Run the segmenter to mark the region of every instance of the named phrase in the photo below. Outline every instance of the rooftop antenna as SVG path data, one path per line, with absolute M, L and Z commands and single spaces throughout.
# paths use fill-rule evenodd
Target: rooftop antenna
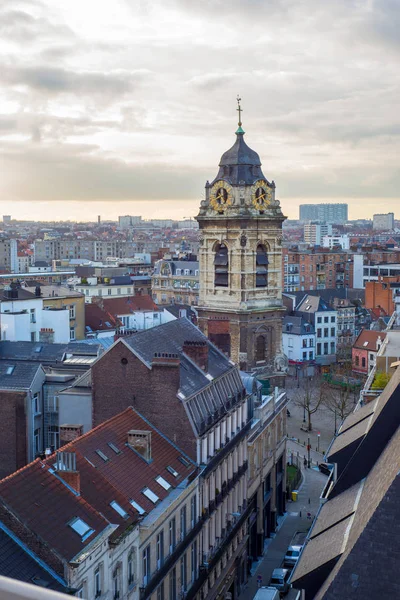
M 239 95 L 237 95 L 237 99 L 238 107 L 236 110 L 237 110 L 239 114 L 238 127 L 236 134 L 240 133 L 243 134 L 245 133 L 243 129 L 242 128 L 241 114 L 243 111 L 243 110 L 240 103 L 241 101 L 241 99 Z

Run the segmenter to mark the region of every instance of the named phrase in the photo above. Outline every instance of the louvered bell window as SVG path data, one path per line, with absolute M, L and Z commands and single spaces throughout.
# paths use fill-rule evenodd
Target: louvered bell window
M 256 287 L 267 287 L 268 283 L 268 265 L 269 263 L 266 248 L 262 245 L 257 246 L 256 259 Z
M 227 247 L 223 243 L 217 247 L 214 260 L 215 276 L 215 287 L 228 287 L 228 251 Z

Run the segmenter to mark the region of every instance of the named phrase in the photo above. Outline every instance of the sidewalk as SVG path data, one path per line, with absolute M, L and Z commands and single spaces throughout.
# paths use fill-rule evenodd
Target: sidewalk
M 305 469 L 303 472 L 303 483 L 300 488 L 297 502 L 287 502 L 287 512 L 285 517 L 281 523 L 279 531 L 275 535 L 275 537 L 266 541 L 265 549 L 265 553 L 254 573 L 248 582 L 246 587 L 240 596 L 240 600 L 252 600 L 257 591 L 257 576 L 262 575 L 262 585 L 268 585 L 272 574 L 273 569 L 280 567 L 286 551 L 295 532 L 308 530 L 319 507 L 319 497 L 321 492 L 327 481 L 327 477 L 315 469 Z M 311 513 L 312 519 L 307 519 L 307 513 Z

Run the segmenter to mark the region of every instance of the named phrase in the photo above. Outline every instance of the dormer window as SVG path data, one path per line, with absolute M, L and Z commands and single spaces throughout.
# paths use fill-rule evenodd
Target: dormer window
M 263 245 L 258 245 L 256 253 L 256 287 L 267 287 L 268 283 L 268 266 L 269 262 L 266 247 Z
M 215 287 L 228 287 L 228 270 L 229 266 L 228 255 L 228 247 L 224 244 L 219 244 L 216 249 L 215 254 L 214 262 L 215 274 Z

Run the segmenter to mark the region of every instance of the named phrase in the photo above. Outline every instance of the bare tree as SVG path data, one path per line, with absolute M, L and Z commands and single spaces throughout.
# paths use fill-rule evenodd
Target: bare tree
M 298 396 L 294 401 L 297 406 L 303 408 L 304 416 L 307 420 L 307 427 L 308 431 L 312 432 L 312 415 L 315 414 L 324 402 L 326 387 L 327 387 L 325 381 L 319 376 L 315 376 L 311 377 L 303 377 L 302 384 L 297 390 Z

